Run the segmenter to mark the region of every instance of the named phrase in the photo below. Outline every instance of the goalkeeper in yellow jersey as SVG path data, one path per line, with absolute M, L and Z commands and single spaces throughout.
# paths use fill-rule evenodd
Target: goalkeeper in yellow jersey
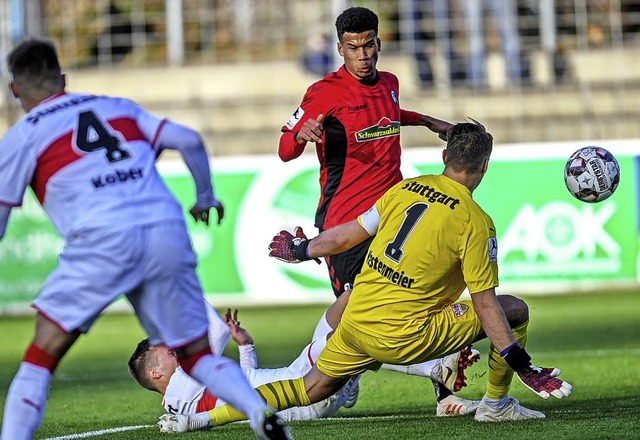
M 475 414 L 476 421 L 487 422 L 545 418 L 543 413 L 525 408 L 508 394 L 514 371 L 525 386 L 543 398 L 562 398 L 571 395 L 571 385 L 557 378 L 559 369 L 535 367 L 525 349 L 529 312 L 525 302 L 511 295 L 496 295 L 495 288 L 498 284 L 497 248 L 496 231 L 492 220 L 471 197 L 487 171 L 494 140 L 481 124 L 474 121 L 455 124 L 447 131 L 447 145 L 443 153 L 444 171 L 439 175 L 425 175 L 401 181 L 385 193 L 370 209 L 355 220 L 326 230 L 309 241 L 298 228 L 295 235 L 283 230 L 270 243 L 270 256 L 292 263 L 341 252 L 375 235 L 340 323 L 311 370 L 302 378 L 275 382 L 256 388 L 267 403 L 278 410 L 293 406 L 308 405 L 332 395 L 352 377 L 368 370 L 377 371 L 383 363 L 409 365 L 445 356 L 486 337 L 490 340 L 488 383 L 485 394 Z M 243 415 L 228 405 L 209 412 L 214 425 L 244 419 Z M 460 296 L 467 288 L 472 300 L 461 301 Z

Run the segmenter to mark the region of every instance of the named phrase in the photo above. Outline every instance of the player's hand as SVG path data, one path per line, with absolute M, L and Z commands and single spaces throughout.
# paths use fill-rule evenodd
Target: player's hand
M 216 200 L 213 207 L 216 211 L 218 216 L 217 224 L 220 225 L 225 213 L 224 206 L 220 201 Z
M 547 399 L 551 396 L 561 399 L 570 395 L 572 391 L 572 385 L 556 377 L 561 371 L 554 368 L 541 368 L 531 365 L 517 372 L 516 372 L 521 382 L 528 388 L 542 398 Z
M 301 128 L 296 134 L 295 138 L 296 142 L 300 144 L 309 142 L 313 142 L 317 143 L 322 142 L 322 137 L 324 129 L 322 123 L 324 118 L 324 114 L 320 114 L 316 119 L 310 119 L 306 121 Z
M 195 205 L 189 210 L 190 214 L 195 221 L 198 222 L 200 221 L 204 223 L 208 226 L 209 224 L 209 213 L 210 207 L 202 207 Z
M 240 323 L 237 318 L 238 316 L 238 310 L 234 309 L 233 316 L 229 307 L 223 317 L 224 321 L 227 325 L 230 330 L 230 336 L 238 346 L 245 345 L 253 345 L 253 340 L 251 336 L 245 329 L 240 326 Z
M 208 226 L 209 224 L 209 214 L 211 207 L 205 207 L 194 205 L 189 211 L 192 217 L 196 222 L 200 221 L 204 223 Z M 219 225 L 224 217 L 224 207 L 222 203 L 216 200 L 213 206 L 212 206 L 216 211 L 218 217 L 217 224 Z
M 310 258 L 306 251 L 308 244 L 308 240 L 301 227 L 296 227 L 294 230 L 294 235 L 285 230 L 280 231 L 277 235 L 273 237 L 269 247 L 269 256 L 273 257 L 288 263 L 298 263 L 312 259 Z M 320 265 L 320 260 L 316 258 L 313 259 Z

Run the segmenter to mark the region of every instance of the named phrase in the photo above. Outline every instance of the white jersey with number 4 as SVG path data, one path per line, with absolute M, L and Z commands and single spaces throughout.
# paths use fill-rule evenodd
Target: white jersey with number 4
M 183 219 L 181 208 L 164 184 L 154 167 L 157 151 L 157 142 L 165 120 L 149 113 L 128 99 L 90 95 L 61 93 L 45 100 L 31 110 L 5 134 L 0 145 L 0 204 L 11 207 L 21 205 L 26 187 L 30 185 L 34 193 L 60 234 L 66 238 L 75 232 L 88 228 L 123 228 L 162 220 Z

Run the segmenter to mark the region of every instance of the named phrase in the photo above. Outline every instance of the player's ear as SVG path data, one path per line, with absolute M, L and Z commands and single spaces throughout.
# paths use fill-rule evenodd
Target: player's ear
M 147 370 L 147 374 L 151 379 L 156 380 L 161 378 L 162 376 L 162 374 L 157 370 L 153 368 Z
M 376 40 L 377 46 L 377 50 L 380 51 L 381 51 L 381 42 L 380 38 L 377 37 Z
M 490 158 L 486 158 L 483 164 L 482 171 L 483 174 L 486 173 L 488 168 Z
M 343 57 L 344 57 L 344 54 L 343 47 L 340 41 L 338 41 L 337 44 L 337 50 L 340 56 Z
M 442 159 L 444 164 L 446 165 L 447 163 L 447 151 L 448 150 L 444 149 L 442 151 Z
M 16 85 L 14 81 L 10 81 L 9 84 L 9 89 L 11 90 L 12 94 L 15 98 L 19 98 L 19 92 Z
M 66 74 L 62 73 L 64 74 L 61 74 L 61 85 L 62 89 L 65 89 L 66 87 Z

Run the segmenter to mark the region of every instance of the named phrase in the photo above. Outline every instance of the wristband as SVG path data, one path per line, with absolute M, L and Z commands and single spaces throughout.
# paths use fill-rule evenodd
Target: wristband
M 311 240 L 305 240 L 300 243 L 292 245 L 292 253 L 295 258 L 299 261 L 307 261 L 312 258 L 308 255 L 308 247 Z
M 519 347 L 519 346 L 518 342 L 515 342 L 513 343 L 504 349 L 500 352 L 501 357 L 503 357 L 504 358 L 513 347 Z
M 514 371 L 519 372 L 525 369 L 531 365 L 531 358 L 525 350 L 518 345 L 512 345 L 505 356 L 502 356 L 507 363 Z

